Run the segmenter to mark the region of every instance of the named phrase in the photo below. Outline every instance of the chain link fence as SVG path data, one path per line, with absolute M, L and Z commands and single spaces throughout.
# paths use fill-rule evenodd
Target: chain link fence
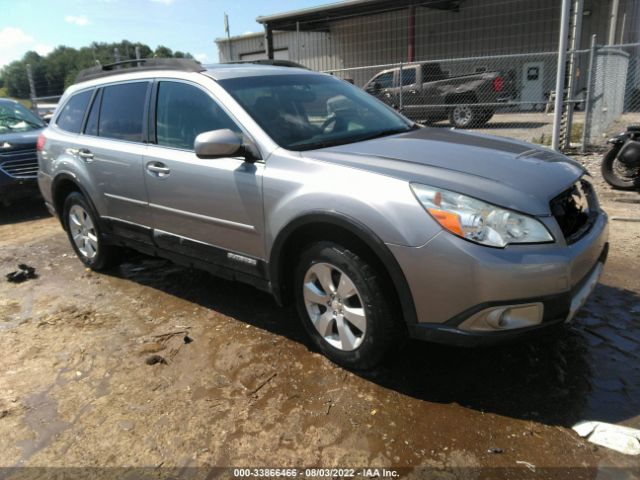
M 326 72 L 353 83 L 418 122 L 435 126 L 480 129 L 529 141 L 545 142 L 550 139 L 553 110 L 551 104 L 557 65 L 557 52 L 537 52 L 473 57 L 447 58 L 407 63 L 398 63 L 331 70 Z
M 326 72 L 352 83 L 397 109 L 413 120 L 439 127 L 463 128 L 551 146 L 554 129 L 558 126 L 561 148 L 598 146 L 606 133 L 618 122 L 631 122 L 638 107 L 638 60 L 640 40 L 640 3 L 636 0 L 536 0 L 465 0 L 395 1 L 374 0 L 367 2 L 347 2 L 258 18 L 266 32 L 217 40 L 221 61 L 248 61 L 266 57 L 270 45 L 272 58 L 295 61 L 311 69 Z M 563 75 L 562 112 L 555 126 L 554 112 L 558 74 Z M 561 38 L 566 39 L 566 58 L 557 72 Z M 567 18 L 566 26 L 561 37 L 561 18 Z M 595 34 L 596 45 L 590 45 Z M 568 15 L 563 16 L 564 4 Z M 596 44 L 615 44 L 605 47 Z

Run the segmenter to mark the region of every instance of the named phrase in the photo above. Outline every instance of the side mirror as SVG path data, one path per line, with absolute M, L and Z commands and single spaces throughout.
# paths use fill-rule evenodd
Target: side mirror
M 195 138 L 194 147 L 195 153 L 199 158 L 206 159 L 222 158 L 239 155 L 242 149 L 242 137 L 238 134 L 229 129 L 220 129 L 201 133 Z

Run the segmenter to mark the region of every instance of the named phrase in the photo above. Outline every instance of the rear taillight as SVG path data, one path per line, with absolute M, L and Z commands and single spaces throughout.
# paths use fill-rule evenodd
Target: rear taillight
M 504 85 L 504 81 L 502 77 L 496 77 L 493 81 L 493 87 L 495 92 L 498 92 L 502 91 Z
M 37 151 L 41 151 L 44 149 L 46 141 L 44 134 L 40 134 L 38 137 L 36 145 L 36 149 Z

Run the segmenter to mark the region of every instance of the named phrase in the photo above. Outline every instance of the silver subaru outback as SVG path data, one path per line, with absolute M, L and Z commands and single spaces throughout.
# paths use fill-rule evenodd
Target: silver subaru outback
M 91 269 L 102 270 L 116 264 L 123 246 L 250 284 L 271 293 L 281 304 L 292 303 L 316 346 L 333 361 L 350 368 L 369 368 L 407 337 L 456 345 L 491 344 L 533 334 L 571 320 L 596 284 L 607 255 L 608 221 L 600 208 L 586 170 L 563 155 L 522 142 L 459 131 L 421 127 L 354 86 L 336 78 L 300 68 L 253 64 L 219 65 L 205 68 L 194 62 L 155 59 L 133 68 L 95 67 L 80 73 L 77 82 L 67 90 L 50 125 L 39 138 L 39 185 L 50 211 L 58 216 L 79 259 Z

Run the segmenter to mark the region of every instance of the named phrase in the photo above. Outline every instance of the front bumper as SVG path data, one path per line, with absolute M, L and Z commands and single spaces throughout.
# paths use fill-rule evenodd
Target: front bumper
M 588 233 L 578 241 L 570 245 L 511 245 L 503 249 L 490 248 L 469 242 L 445 232 L 438 234 L 424 246 L 415 248 L 390 245 L 391 250 L 402 268 L 414 300 L 418 322 L 407 326 L 413 338 L 455 345 L 480 345 L 501 343 L 547 330 L 572 318 L 596 285 L 608 252 L 608 219 L 603 211 Z M 535 303 L 543 304 L 542 322 L 531 327 L 485 331 L 472 331 L 460 328 L 461 324 L 486 309 L 504 305 L 523 305 Z
M 39 198 L 39 192 L 37 182 L 35 178 L 14 178 L 4 174 L 0 169 L 0 202 L 5 203 L 11 203 L 17 200 L 28 198 Z

